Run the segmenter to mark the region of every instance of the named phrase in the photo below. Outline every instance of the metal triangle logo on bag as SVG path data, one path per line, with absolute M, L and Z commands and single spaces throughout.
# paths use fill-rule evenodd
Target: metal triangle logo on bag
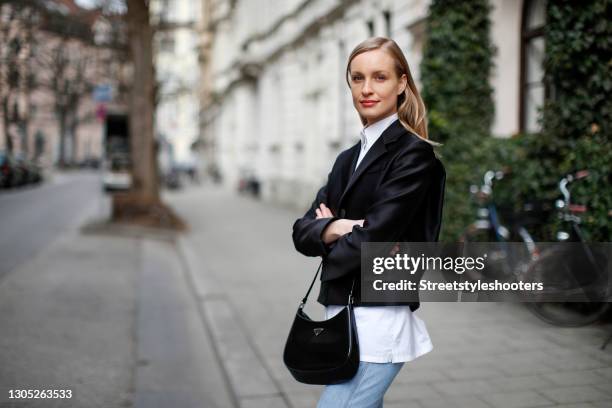
M 323 332 L 324 330 L 324 328 L 315 328 L 313 329 L 315 336 L 317 336 Z

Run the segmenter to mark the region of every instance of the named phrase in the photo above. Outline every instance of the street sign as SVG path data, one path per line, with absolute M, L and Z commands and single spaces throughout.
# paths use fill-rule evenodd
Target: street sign
M 100 85 L 96 85 L 93 91 L 93 97 L 94 101 L 99 102 L 110 102 L 112 99 L 113 90 L 111 84 L 102 84 Z

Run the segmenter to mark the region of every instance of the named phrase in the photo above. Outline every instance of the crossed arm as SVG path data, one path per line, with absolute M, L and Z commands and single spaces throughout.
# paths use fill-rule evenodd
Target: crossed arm
M 356 220 L 340 218 L 329 223 L 324 229 L 322 233 L 321 238 L 325 244 L 330 244 L 334 242 L 344 235 L 351 232 L 354 225 L 363 226 L 364 219 Z M 333 218 L 334 216 L 330 209 L 322 202 L 319 207 L 315 211 L 317 219 Z
M 337 217 L 332 212 L 326 205 L 327 199 L 327 184 L 319 190 L 311 207 L 302 218 L 296 220 L 293 226 L 293 241 L 297 250 L 307 256 L 327 256 L 331 250 L 331 245 L 345 234 L 350 233 L 354 225 L 363 226 L 364 220 L 353 220 Z

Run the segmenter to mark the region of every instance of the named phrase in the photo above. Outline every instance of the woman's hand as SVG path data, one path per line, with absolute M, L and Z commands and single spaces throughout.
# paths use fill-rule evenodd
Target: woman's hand
M 354 226 L 357 225 L 363 227 L 364 219 L 357 220 L 345 219 L 338 219 L 327 226 L 323 231 L 321 237 L 325 244 L 329 244 L 335 241 L 344 235 L 351 232 Z M 316 215 L 316 219 L 333 217 L 331 210 L 322 202 L 319 207 L 315 211 Z
M 321 203 L 319 207 L 320 208 L 315 209 L 316 217 L 316 219 L 333 217 L 333 214 L 329 208 L 323 203 Z

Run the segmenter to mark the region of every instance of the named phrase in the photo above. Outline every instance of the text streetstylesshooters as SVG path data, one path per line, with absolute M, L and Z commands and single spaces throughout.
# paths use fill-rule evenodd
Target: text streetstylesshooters
M 460 282 L 456 281 L 452 282 L 433 282 L 426 280 L 420 280 L 419 285 L 419 290 L 427 290 L 432 291 L 437 290 L 441 291 L 445 290 L 450 291 L 465 291 L 472 292 L 488 290 L 491 291 L 500 291 L 517 290 L 522 291 L 543 290 L 543 284 L 540 282 L 533 283 L 529 282 L 501 282 L 497 280 L 490 282 L 482 282 L 479 280 L 475 282 Z M 381 291 L 381 290 L 402 291 L 402 290 L 413 291 L 417 289 L 416 281 L 402 280 L 398 282 L 384 282 L 381 280 L 373 280 L 373 286 L 374 290 Z

